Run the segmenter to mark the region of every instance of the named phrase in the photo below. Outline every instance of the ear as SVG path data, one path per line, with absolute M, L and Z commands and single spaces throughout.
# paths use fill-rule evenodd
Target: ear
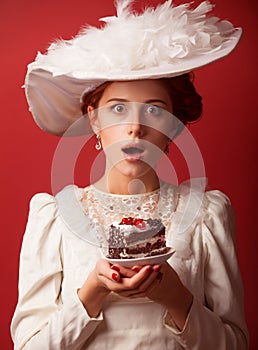
M 97 116 L 97 113 L 94 107 L 92 106 L 88 106 L 87 108 L 87 112 L 91 127 L 95 134 L 97 134 L 99 132 L 100 128 Z

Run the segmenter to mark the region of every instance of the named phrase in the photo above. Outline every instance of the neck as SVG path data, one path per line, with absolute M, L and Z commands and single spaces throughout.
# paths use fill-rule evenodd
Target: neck
M 101 190 L 108 193 L 125 195 L 132 194 L 141 194 L 151 192 L 159 188 L 160 184 L 159 179 L 156 173 L 152 168 L 145 174 L 138 177 L 129 177 L 122 174 L 113 170 L 106 172 L 102 178 L 94 185 Z

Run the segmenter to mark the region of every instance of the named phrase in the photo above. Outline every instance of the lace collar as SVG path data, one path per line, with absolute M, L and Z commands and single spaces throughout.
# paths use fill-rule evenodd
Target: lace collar
M 137 217 L 145 219 L 152 218 L 160 218 L 168 230 L 172 215 L 175 211 L 178 203 L 179 196 L 177 187 L 161 181 L 160 189 L 145 194 L 127 195 L 120 195 L 103 192 L 97 189 L 92 185 L 85 189 L 81 202 L 84 208 L 86 214 L 90 215 L 90 219 L 98 225 L 110 226 L 114 222 L 120 221 L 123 217 L 127 216 Z

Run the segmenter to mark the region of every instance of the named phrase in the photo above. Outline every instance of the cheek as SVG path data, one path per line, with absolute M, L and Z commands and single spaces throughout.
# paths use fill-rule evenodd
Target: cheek
M 161 149 L 165 149 L 167 145 L 169 137 L 166 134 L 156 130 L 153 130 L 151 139 L 149 141 Z
M 111 127 L 101 131 L 103 132 L 100 133 L 102 144 L 104 148 L 111 145 L 112 144 L 119 143 L 117 142 L 121 141 L 123 133 L 122 132 L 121 128 L 117 127 Z
M 170 115 L 168 115 L 168 117 L 163 120 L 161 120 L 157 122 L 150 127 L 153 129 L 154 133 L 161 134 L 158 136 L 156 136 L 157 138 L 162 139 L 162 136 L 165 140 L 170 137 L 171 132 L 177 127 L 176 126 L 175 118 Z
M 169 142 L 169 138 L 168 137 L 164 137 L 164 136 L 159 139 L 159 144 L 157 146 L 163 151 L 165 151 Z

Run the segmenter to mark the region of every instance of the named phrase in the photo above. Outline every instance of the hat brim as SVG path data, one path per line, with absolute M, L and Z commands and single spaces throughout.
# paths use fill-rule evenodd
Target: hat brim
M 29 104 L 31 113 L 39 127 L 49 133 L 56 135 L 79 135 L 93 133 L 88 118 L 82 118 L 81 105 L 81 98 L 83 94 L 92 91 L 98 86 L 107 81 L 125 81 L 151 79 L 168 78 L 181 75 L 206 65 L 219 59 L 227 55 L 235 48 L 238 43 L 242 33 L 242 28 L 236 28 L 222 44 L 219 48 L 209 52 L 181 59 L 172 64 L 162 63 L 159 66 L 146 69 L 137 70 L 120 71 L 115 69 L 104 74 L 91 76 L 87 73 L 87 69 L 83 72 L 72 72 L 60 73 L 57 67 L 44 65 L 35 61 L 28 66 L 28 71 L 26 76 L 25 85 L 26 96 Z M 71 128 L 72 132 L 66 133 L 67 129 L 71 127 L 73 124 L 77 126 Z

